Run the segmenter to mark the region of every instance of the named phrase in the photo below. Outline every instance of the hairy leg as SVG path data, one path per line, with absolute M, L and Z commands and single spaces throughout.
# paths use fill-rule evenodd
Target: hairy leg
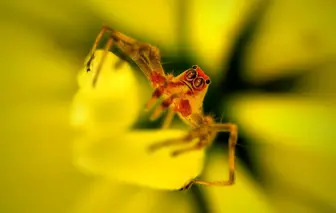
M 94 87 L 96 86 L 97 80 L 100 73 L 102 67 L 106 58 L 107 54 L 113 43 L 112 39 L 109 39 L 106 44 L 105 46 L 103 55 L 100 61 L 97 69 L 95 74 L 93 78 L 92 85 Z
M 87 72 L 88 71 L 92 70 L 91 69 L 91 65 L 92 61 L 93 60 L 95 55 L 94 55 L 98 45 L 100 42 L 103 36 L 106 32 L 112 30 L 109 27 L 105 26 L 104 25 L 98 34 L 92 47 L 90 53 L 90 57 L 86 65 Z
M 191 181 L 185 186 L 180 190 L 184 190 L 190 188 L 192 184 L 197 184 L 213 186 L 226 186 L 234 184 L 235 178 L 235 147 L 237 142 L 237 138 L 238 130 L 236 124 L 227 123 L 225 124 L 214 124 L 209 127 L 212 129 L 216 132 L 228 132 L 230 133 L 228 146 L 229 150 L 229 176 L 228 180 L 222 181 L 210 181 L 196 180 L 196 179 Z
M 171 139 L 157 143 L 153 144 L 149 147 L 149 151 L 154 152 L 152 151 L 157 151 L 159 149 L 164 148 L 169 146 L 178 145 L 184 144 L 192 142 L 193 139 L 197 138 L 197 134 L 193 133 L 195 132 L 190 132 L 190 133 L 182 137 L 174 139 Z
M 171 154 L 174 158 L 175 157 L 182 154 L 193 151 L 201 150 L 202 149 L 208 145 L 208 141 L 205 139 L 198 142 L 198 143 L 193 146 L 186 148 L 177 150 L 172 152 Z
M 86 66 L 88 71 L 90 71 L 91 64 L 94 58 L 94 55 L 97 48 L 105 33 L 109 35 L 108 43 L 111 43 L 111 45 L 105 45 L 105 50 L 104 56 L 111 49 L 112 45 L 121 51 L 124 55 L 132 60 L 152 83 L 156 88 L 156 85 L 164 85 L 166 82 L 166 77 L 164 73 L 163 69 L 161 65 L 161 58 L 159 50 L 155 47 L 149 44 L 137 41 L 136 40 L 125 35 L 106 26 L 103 26 L 101 30 L 97 36 L 92 48 L 90 52 L 90 57 L 88 62 Z M 94 78 L 96 82 L 99 75 L 100 68 L 98 68 L 96 77 Z

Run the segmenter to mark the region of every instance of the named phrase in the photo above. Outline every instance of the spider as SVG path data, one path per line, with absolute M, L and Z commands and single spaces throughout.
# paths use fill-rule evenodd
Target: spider
M 152 151 L 168 146 L 191 142 L 195 138 L 198 141 L 193 146 L 174 151 L 170 154 L 175 157 L 181 154 L 195 150 L 199 150 L 211 145 L 215 138 L 218 132 L 229 132 L 228 146 L 229 148 L 229 175 L 228 180 L 222 181 L 206 181 L 195 179 L 190 180 L 181 190 L 187 189 L 193 184 L 225 186 L 234 184 L 235 178 L 235 170 L 234 166 L 235 156 L 235 147 L 237 140 L 237 126 L 232 123 L 216 123 L 214 119 L 209 115 L 205 115 L 202 107 L 204 98 L 210 84 L 210 79 L 199 66 L 195 65 L 185 71 L 177 76 L 165 73 L 161 63 L 161 58 L 159 49 L 149 44 L 138 41 L 110 28 L 107 26 L 103 26 L 96 39 L 90 52 L 90 56 L 86 66 L 87 71 L 91 71 L 91 64 L 95 56 L 95 51 L 105 33 L 109 35 L 108 39 L 105 45 L 104 52 L 93 79 L 92 84 L 93 88 L 97 83 L 99 74 L 108 52 L 112 47 L 116 48 L 124 55 L 134 62 L 144 74 L 150 82 L 154 90 L 151 98 L 146 105 L 147 110 L 151 109 L 158 99 L 162 97 L 163 101 L 157 106 L 150 118 L 153 120 L 157 118 L 166 110 L 169 110 L 163 123 L 163 128 L 167 128 L 170 124 L 175 114 L 176 114 L 191 127 L 190 133 L 183 137 L 154 144 L 148 148 Z

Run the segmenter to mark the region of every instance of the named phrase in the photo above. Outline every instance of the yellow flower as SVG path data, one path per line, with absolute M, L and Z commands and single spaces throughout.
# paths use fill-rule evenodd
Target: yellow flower
M 156 190 L 146 187 L 139 187 L 135 185 L 126 185 L 113 181 L 102 178 L 98 178 L 96 182 L 90 186 L 79 198 L 75 207 L 75 212 L 109 212 L 113 209 L 122 212 L 134 212 L 135 209 L 140 212 L 181 212 L 185 213 L 200 212 L 224 212 L 228 211 L 241 212 L 248 210 L 252 212 L 273 212 L 267 196 L 263 192 L 260 186 L 257 185 L 244 170 L 240 165 L 237 170 L 237 174 L 240 179 L 233 187 L 207 187 L 200 190 L 195 188 L 185 192 Z M 227 160 L 223 158 L 224 152 L 219 150 L 210 155 L 209 163 L 205 170 L 204 178 L 216 179 L 221 178 L 227 171 Z M 206 195 L 203 198 L 202 194 Z
M 95 1 L 77 2 L 32 0 L 28 3 L 11 1 L 1 3 L 1 68 L 0 129 L 1 137 L 0 162 L 1 212 L 183 212 L 270 212 L 274 211 L 309 212 L 335 212 L 335 206 L 335 147 L 334 142 L 336 137 L 333 128 L 335 121 L 335 52 L 334 3 L 330 1 L 273 1 L 262 10 L 258 10 L 260 1 L 239 0 L 235 1 L 172 1 L 168 0 L 124 1 Z M 194 64 L 199 64 L 213 79 L 204 107 L 207 111 L 219 117 L 225 115 L 224 121 L 237 122 L 240 130 L 237 160 L 237 181 L 233 187 L 192 187 L 190 191 L 184 192 L 150 189 L 155 188 L 175 189 L 186 180 L 200 174 L 203 179 L 216 180 L 225 178 L 227 173 L 225 150 L 219 150 L 226 138 L 221 136 L 207 153 L 207 161 L 203 167 L 203 152 L 193 153 L 178 159 L 168 157 L 171 148 L 147 155 L 146 147 L 158 139 L 174 138 L 184 134 L 186 130 L 175 120 L 173 127 L 183 129 L 164 131 L 143 128 L 135 131 L 142 124 L 149 125 L 142 109 L 151 91 L 146 81 L 134 70 L 130 71 L 126 63 L 122 70 L 110 73 L 117 80 L 107 86 L 106 91 L 116 90 L 131 91 L 124 95 L 119 92 L 100 93 L 103 97 L 96 102 L 90 91 L 83 91 L 83 84 L 76 96 L 76 76 L 97 32 L 103 23 L 134 37 L 158 46 L 162 51 L 164 65 L 168 73 L 173 70 L 177 73 Z M 78 131 L 74 131 L 69 122 L 69 114 Z M 176 172 L 183 166 L 185 170 L 181 174 Z M 158 159 L 150 167 L 150 159 Z M 82 77 L 80 82 L 90 82 Z
M 228 65 L 231 73 L 240 72 L 237 76 L 241 78 L 233 88 L 244 89 L 245 83 L 247 88 L 264 91 L 283 91 L 283 94 L 275 93 L 260 93 L 237 94 L 227 101 L 223 108 L 229 109 L 227 116 L 238 123 L 242 130 L 240 135 L 251 140 L 248 145 L 244 144 L 241 149 L 253 156 L 253 161 L 260 174 L 260 183 L 270 195 L 269 197 L 278 209 L 318 209 L 320 205 L 327 209 L 332 209 L 331 205 L 334 201 L 332 194 L 333 190 L 328 191 L 327 186 L 331 187 L 331 180 L 321 184 L 322 180 L 317 177 L 309 167 L 319 171 L 314 173 L 334 178 L 333 169 L 334 161 L 332 157 L 335 151 L 330 144 L 336 139 L 331 128 L 335 120 L 334 101 L 335 87 L 331 80 L 336 76 L 330 71 L 335 67 L 334 60 L 336 47 L 334 42 L 335 30 L 331 27 L 334 19 L 331 4 L 311 1 L 301 1 L 294 4 L 290 1 L 275 2 L 268 5 L 244 1 L 230 5 L 230 3 L 214 3 L 199 1 L 190 1 L 183 14 L 185 19 L 181 21 L 185 28 L 175 34 L 170 30 L 178 28 L 176 23 L 165 25 L 176 7 L 173 2 L 168 6 L 164 0 L 152 5 L 144 3 L 142 10 L 135 10 L 131 13 L 125 13 L 129 5 L 127 2 L 100 5 L 92 2 L 93 7 L 98 11 L 116 27 L 153 43 L 163 47 L 163 51 L 179 52 L 179 47 L 172 45 L 183 41 L 183 47 L 180 51 L 197 57 L 197 63 L 204 63 L 207 72 L 212 76 L 221 76 L 223 68 Z M 242 57 L 240 67 L 236 64 L 227 64 L 226 59 L 230 59 L 231 48 L 236 44 L 231 40 L 225 43 L 229 31 L 234 38 L 239 37 L 236 46 L 246 45 L 238 57 Z M 152 14 L 156 18 L 153 22 L 139 14 Z M 313 164 L 314 160 L 321 162 L 328 169 L 322 170 L 319 164 Z M 231 24 L 223 25 L 228 18 L 233 18 Z M 133 27 L 139 21 L 146 24 L 140 27 Z M 328 146 L 328 155 L 320 150 Z M 230 8 L 228 13 L 220 13 L 224 8 Z M 141 3 L 129 6 L 136 9 Z M 108 14 L 110 10 L 115 10 L 112 16 Z M 295 82 L 296 90 L 289 84 Z M 302 192 L 294 194 L 295 189 Z M 255 19 L 256 23 L 246 18 Z M 245 32 L 245 25 L 250 31 Z M 310 14 L 317 13 L 315 18 Z M 233 63 L 237 56 L 233 55 Z M 304 167 L 305 161 L 310 163 Z M 258 11 L 258 6 L 264 9 Z M 252 38 L 248 33 L 254 33 Z M 248 44 L 244 39 L 250 39 Z M 291 168 L 300 172 L 295 173 Z M 232 85 L 236 82 L 227 82 Z M 156 14 L 160 10 L 160 15 Z
M 131 128 L 138 117 L 139 111 L 143 111 L 139 98 L 138 92 L 141 88 L 139 87 L 132 70 L 129 64 L 123 63 L 119 69 L 113 68 L 120 59 L 112 53 L 109 53 L 99 76 L 97 86 L 93 87 L 92 82 L 95 72 L 87 72 L 83 69 L 80 73 L 78 79 L 80 87 L 74 101 L 73 118 L 73 123 L 84 129 L 84 133 L 80 137 L 76 143 L 76 164 L 83 169 L 121 181 L 139 184 L 164 189 L 180 189 L 199 174 L 202 168 L 203 160 L 203 151 L 192 152 L 188 154 L 175 158 L 171 156 L 171 150 L 162 150 L 151 154 L 148 149 L 150 145 L 171 139 L 178 139 L 184 136 L 188 132 L 179 130 L 135 130 Z M 103 51 L 97 51 L 95 57 L 93 71 L 97 68 Z

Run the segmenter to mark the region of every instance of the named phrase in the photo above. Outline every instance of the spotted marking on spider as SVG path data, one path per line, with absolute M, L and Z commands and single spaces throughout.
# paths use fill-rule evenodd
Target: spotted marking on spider
M 156 101 L 162 97 L 163 99 L 162 103 L 156 108 L 151 116 L 152 121 L 157 118 L 166 110 L 169 110 L 163 124 L 163 128 L 167 128 L 170 124 L 175 113 L 192 128 L 188 134 L 182 138 L 165 141 L 151 145 L 148 150 L 154 151 L 166 147 L 190 142 L 194 139 L 197 139 L 197 143 L 193 146 L 173 151 L 171 154 L 174 157 L 184 153 L 205 148 L 211 145 L 215 138 L 218 132 L 229 132 L 230 134 L 228 143 L 229 147 L 229 175 L 228 180 L 222 181 L 206 181 L 195 179 L 190 180 L 181 190 L 189 188 L 194 184 L 211 185 L 223 186 L 232 185 L 235 180 L 235 146 L 237 142 L 238 129 L 236 125 L 231 123 L 216 123 L 214 119 L 209 115 L 205 115 L 203 111 L 203 102 L 211 81 L 210 79 L 199 66 L 195 65 L 185 71 L 177 76 L 165 73 L 161 63 L 161 57 L 158 48 L 146 43 L 141 42 L 127 36 L 106 26 L 103 26 L 96 39 L 90 53 L 90 57 L 86 65 L 87 71 L 91 71 L 91 64 L 94 58 L 96 49 L 104 34 L 108 34 L 108 39 L 105 45 L 103 56 L 99 63 L 92 82 L 93 88 L 97 83 L 100 71 L 108 53 L 112 47 L 116 48 L 133 61 L 145 75 L 154 89 L 151 99 L 147 102 L 146 109 L 148 110 L 153 107 Z

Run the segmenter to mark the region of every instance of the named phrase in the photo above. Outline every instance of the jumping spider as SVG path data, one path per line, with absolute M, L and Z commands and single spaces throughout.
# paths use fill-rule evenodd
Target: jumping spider
M 163 147 L 191 142 L 193 139 L 197 139 L 197 143 L 191 147 L 178 150 L 173 152 L 171 156 L 177 156 L 184 153 L 205 148 L 211 145 L 218 132 L 229 132 L 229 178 L 225 181 L 206 181 L 194 179 L 184 186 L 181 190 L 189 188 L 193 184 L 214 185 L 221 186 L 232 185 L 235 180 L 235 171 L 234 167 L 235 155 L 235 147 L 237 140 L 237 125 L 230 123 L 216 123 L 210 115 L 204 115 L 202 105 L 210 83 L 210 79 L 199 66 L 195 65 L 185 71 L 177 76 L 165 73 L 161 64 L 161 57 L 158 48 L 146 43 L 140 42 L 106 26 L 103 26 L 96 39 L 90 53 L 90 57 L 87 63 L 87 71 L 90 71 L 91 65 L 97 46 L 105 33 L 109 34 L 108 38 L 101 61 L 100 61 L 92 82 L 93 88 L 97 83 L 99 74 L 107 54 L 113 46 L 133 61 L 145 75 L 150 82 L 154 90 L 151 98 L 146 105 L 146 110 L 150 109 L 159 98 L 163 98 L 162 103 L 156 108 L 150 118 L 155 119 L 159 117 L 164 110 L 169 110 L 163 124 L 163 128 L 167 128 L 170 124 L 175 113 L 183 120 L 193 128 L 190 131 L 185 137 L 154 144 L 149 148 L 153 151 Z

